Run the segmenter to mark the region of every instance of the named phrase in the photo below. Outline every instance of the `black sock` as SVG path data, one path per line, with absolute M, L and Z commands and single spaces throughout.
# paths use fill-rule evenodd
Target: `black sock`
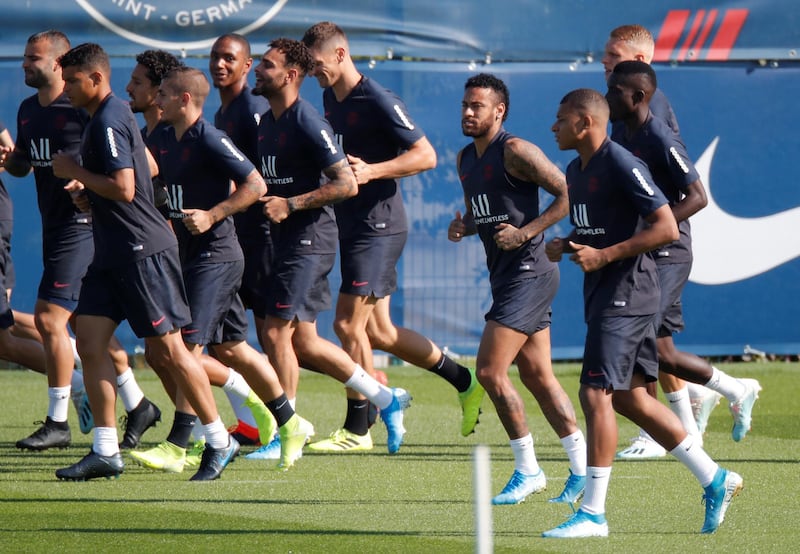
M 363 436 L 368 432 L 369 426 L 368 418 L 369 406 L 369 401 L 365 399 L 353 399 L 347 398 L 347 414 L 344 424 L 344 428 L 352 433 Z
M 293 416 L 295 412 L 285 393 L 282 393 L 279 397 L 266 403 L 266 406 L 275 418 L 278 428 L 282 426 Z
M 172 427 L 166 440 L 175 445 L 184 449 L 188 447 L 188 443 L 196 421 L 196 415 L 176 411 Z
M 442 356 L 438 363 L 427 370 L 438 375 L 455 387 L 458 392 L 465 392 L 471 384 L 471 376 L 467 368 L 457 363 L 442 353 Z

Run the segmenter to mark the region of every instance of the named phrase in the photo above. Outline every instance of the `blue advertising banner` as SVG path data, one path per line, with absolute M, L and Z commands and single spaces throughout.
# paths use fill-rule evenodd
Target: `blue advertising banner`
M 234 30 L 248 34 L 256 56 L 276 36 L 300 37 L 309 24 L 326 19 L 337 21 L 348 33 L 361 70 L 402 97 L 438 152 L 438 168 L 402 181 L 411 232 L 399 270 L 400 288 L 392 299 L 394 321 L 418 331 L 455 353 L 474 354 L 491 300 L 483 250 L 477 239 L 454 244 L 446 240 L 446 228 L 456 210 L 463 210 L 463 196 L 455 171 L 455 155 L 467 143 L 460 131 L 460 108 L 464 80 L 478 71 L 491 71 L 506 81 L 512 94 L 507 130 L 539 145 L 563 170 L 575 153 L 558 151 L 550 130 L 560 98 L 575 87 L 605 88 L 600 56 L 609 30 L 622 23 L 639 22 L 655 33 L 658 82 L 676 110 L 683 136 L 708 191 L 709 206 L 692 218 L 695 258 L 691 280 L 684 292 L 685 331 L 675 338 L 680 348 L 708 355 L 741 354 L 745 345 L 773 353 L 800 353 L 800 259 L 800 187 L 793 185 L 795 154 L 800 151 L 797 101 L 800 67 L 795 61 L 800 39 L 800 9 L 794 1 L 644 3 L 625 0 L 614 2 L 555 2 L 512 0 L 491 4 L 472 1 L 351 1 L 345 10 L 338 4 L 308 0 L 195 2 L 115 0 L 35 1 L 12 0 L 3 7 L 12 24 L 3 29 L 0 47 L 0 120 L 15 134 L 16 108 L 33 90 L 25 87 L 19 61 L 28 35 L 47 28 L 63 29 L 74 43 L 97 41 L 113 54 L 113 89 L 122 97 L 137 53 L 148 48 L 162 48 L 186 55 L 186 62 L 207 71 L 207 53 L 216 35 Z M 41 232 L 33 181 L 1 176 L 15 203 L 14 258 L 18 277 L 11 304 L 24 311 L 32 311 L 41 270 Z M 553 307 L 553 357 L 580 358 L 584 331 L 581 291 L 582 274 L 568 262 L 561 263 L 562 285 Z M 303 87 L 304 97 L 320 106 L 322 92 L 312 78 Z M 329 313 L 319 320 L 320 332 L 335 341 Z M 129 351 L 138 343 L 125 327 L 122 338 Z M 548 236 L 567 234 L 570 223 L 565 219 Z M 209 118 L 219 103 L 213 91 L 205 109 Z M 339 280 L 334 270 L 330 284 L 335 291 Z

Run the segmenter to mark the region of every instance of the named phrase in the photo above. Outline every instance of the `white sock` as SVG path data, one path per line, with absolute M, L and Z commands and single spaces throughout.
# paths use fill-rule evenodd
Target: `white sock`
M 687 386 L 677 391 L 665 394 L 670 409 L 676 414 L 685 430 L 690 434 L 694 436 L 699 436 L 699 430 L 693 414 Z
M 69 338 L 71 344 L 74 361 L 75 367 L 78 369 L 82 369 L 82 362 L 77 350 L 76 342 L 73 337 L 69 337 Z
M 746 391 L 745 385 L 737 379 L 732 377 L 712 366 L 712 377 L 704 386 L 721 394 L 730 402 L 734 402 L 744 395 Z
M 696 399 L 703 399 L 706 395 L 711 393 L 710 389 L 702 385 L 696 383 L 688 382 L 686 383 L 690 399 L 690 401 Z
M 71 394 L 73 398 L 81 395 L 84 391 L 85 387 L 83 375 L 81 371 L 77 370 L 73 370 L 71 378 Z
M 194 439 L 195 442 L 204 441 L 206 438 L 205 429 L 202 423 L 199 418 L 196 418 L 191 435 Z
M 217 449 L 227 448 L 229 444 L 229 435 L 219 416 L 217 419 L 208 424 L 203 426 L 207 443 L 208 446 Z
M 249 396 L 252 390 L 243 377 L 243 376 L 231 368 L 228 368 L 229 372 L 228 379 L 222 388 L 226 395 L 237 419 L 253 427 L 257 427 L 255 420 L 249 407 L 243 403 Z
M 59 422 L 66 422 L 68 417 L 68 411 L 71 386 L 67 386 L 65 387 L 48 387 L 48 395 L 49 399 L 48 412 L 48 416 L 52 421 Z
M 92 450 L 97 454 L 103 456 L 111 456 L 119 452 L 118 439 L 117 431 L 115 427 L 95 427 L 94 430 L 93 445 Z
M 144 398 L 144 394 L 136 381 L 135 377 L 130 367 L 122 374 L 117 376 L 117 393 L 123 404 L 126 412 L 130 412 L 138 406 Z
M 393 394 L 390 388 L 381 384 L 368 374 L 360 365 L 356 364 L 355 370 L 351 376 L 344 384 L 363 395 L 380 409 L 385 409 L 390 405 L 393 399 Z
M 297 399 L 295 398 L 290 398 L 292 399 L 288 399 L 293 411 L 296 411 L 296 405 Z
M 529 476 L 536 475 L 541 469 L 537 461 L 534 449 L 534 445 L 532 436 L 530 433 L 525 436 L 517 439 L 512 439 L 509 441 L 515 460 L 515 469 L 521 473 Z
M 570 469 L 574 475 L 582 476 L 586 475 L 587 457 L 587 448 L 583 432 L 579 430 L 574 433 L 560 439 L 562 445 L 568 456 L 570 463 Z
M 580 509 L 588 513 L 596 515 L 604 514 L 607 493 L 610 480 L 611 466 L 603 467 L 589 466 L 587 469 L 587 478 L 583 501 Z
M 673 449 L 669 452 L 690 470 L 700 483 L 704 487 L 708 486 L 712 481 L 719 466 L 708 455 L 701 446 L 695 443 L 695 438 L 688 434 L 687 437 Z

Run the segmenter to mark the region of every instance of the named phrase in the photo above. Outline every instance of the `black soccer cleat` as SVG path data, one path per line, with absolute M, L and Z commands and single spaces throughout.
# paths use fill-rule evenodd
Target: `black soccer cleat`
M 229 435 L 229 444 L 226 448 L 218 449 L 212 448 L 207 443 L 203 452 L 199 468 L 197 472 L 189 479 L 192 481 L 208 481 L 218 479 L 225 468 L 239 453 L 240 446 L 236 439 Z
M 142 436 L 147 429 L 156 425 L 156 423 L 161 421 L 161 412 L 159 408 L 145 397 L 142 400 L 137 407 L 130 411 L 125 417 L 125 430 L 122 441 L 118 444 L 120 449 L 132 449 L 138 446 Z
M 16 447 L 22 449 L 38 451 L 42 451 L 51 448 L 65 448 L 70 446 L 71 440 L 71 434 L 69 426 L 67 422 L 55 422 L 48 416 L 44 422 L 40 421 L 34 422 L 36 424 L 41 424 L 41 427 L 32 433 L 29 437 L 20 440 L 16 442 Z
M 124 463 L 120 453 L 118 452 L 111 456 L 102 456 L 91 450 L 88 454 L 78 462 L 69 467 L 58 469 L 55 473 L 58 479 L 73 481 L 85 481 L 97 478 L 116 478 L 123 473 L 124 467 Z

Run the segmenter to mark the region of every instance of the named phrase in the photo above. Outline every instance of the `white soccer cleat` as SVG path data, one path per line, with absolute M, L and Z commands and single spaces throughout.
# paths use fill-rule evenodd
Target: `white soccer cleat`
M 631 445 L 623 450 L 617 453 L 616 457 L 619 459 L 649 459 L 660 458 L 666 456 L 666 451 L 663 447 L 647 436 L 640 435 L 631 440 Z

